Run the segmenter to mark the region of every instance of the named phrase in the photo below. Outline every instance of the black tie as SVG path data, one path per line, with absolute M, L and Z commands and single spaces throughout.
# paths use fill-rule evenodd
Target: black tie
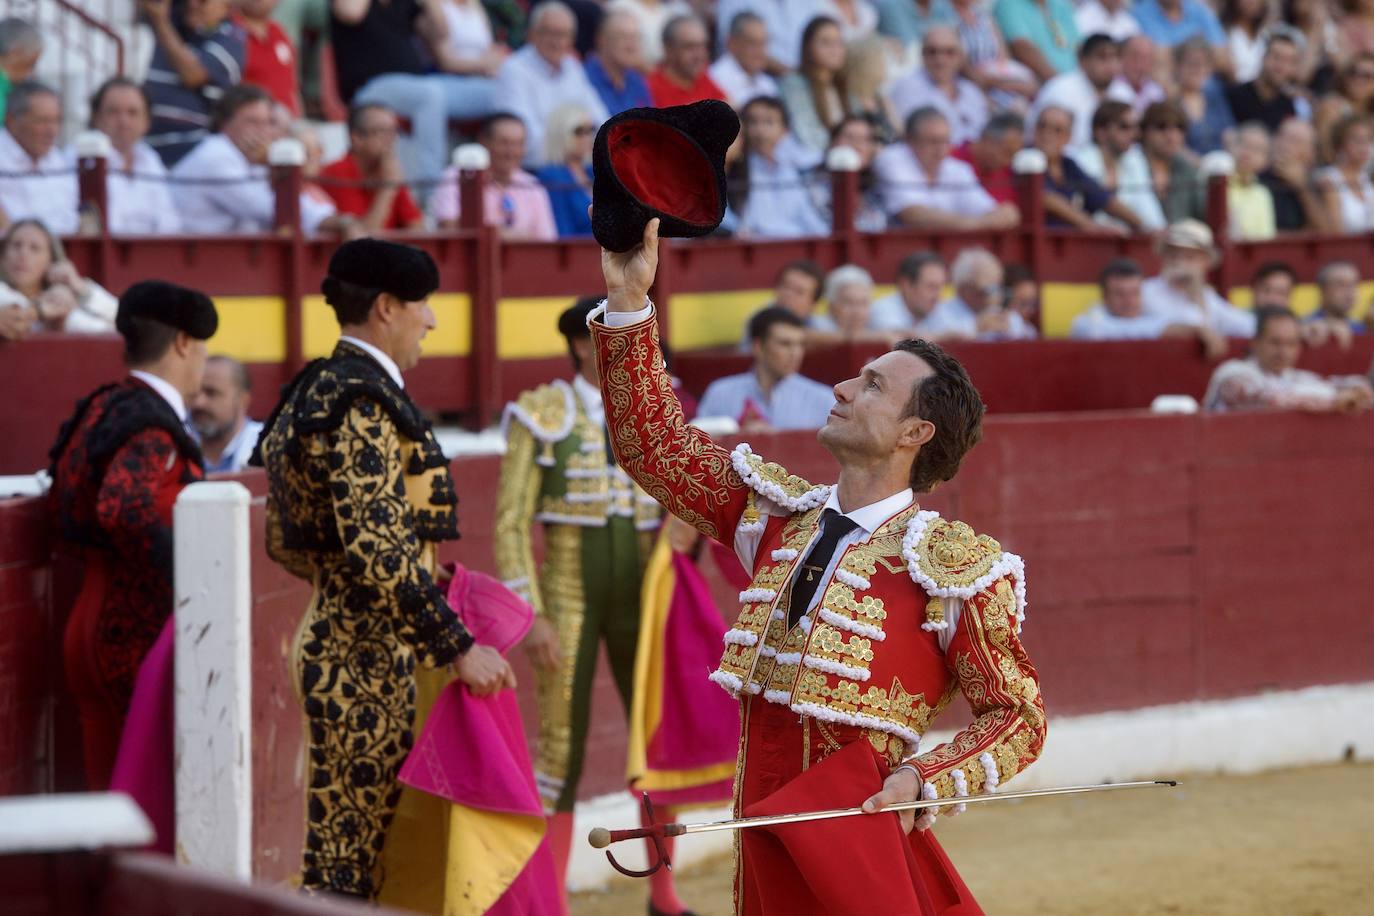
M 828 508 L 823 511 L 821 522 L 821 534 L 794 575 L 789 605 L 788 628 L 795 626 L 807 610 L 840 541 L 858 527 L 858 523 L 833 509 Z

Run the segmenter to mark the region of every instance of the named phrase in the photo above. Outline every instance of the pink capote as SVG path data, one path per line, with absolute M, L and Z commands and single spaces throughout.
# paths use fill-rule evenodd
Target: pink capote
M 398 776 L 403 783 L 463 806 L 506 814 L 517 814 L 543 818 L 544 810 L 536 785 L 515 693 L 507 689 L 487 698 L 476 698 L 456 679 L 441 692 Z M 533 614 L 531 607 L 493 578 L 457 565 L 448 590 L 448 601 L 477 641 L 506 654 L 529 630 Z M 541 843 L 520 874 L 487 913 L 536 916 L 560 914 L 561 906 L 552 857 L 546 840 Z
M 140 665 L 111 778 L 110 790 L 130 794 L 154 826 L 156 838 L 149 850 L 173 855 L 175 840 L 174 710 L 174 618 L 169 617 L 158 638 Z

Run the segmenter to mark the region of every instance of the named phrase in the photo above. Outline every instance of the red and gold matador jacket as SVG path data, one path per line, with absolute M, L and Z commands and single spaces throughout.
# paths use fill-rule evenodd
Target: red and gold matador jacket
M 815 611 L 789 632 L 785 607 L 789 580 L 814 537 L 831 487 L 815 486 L 762 459 L 743 443 L 730 453 L 686 423 L 661 359 L 654 318 L 621 329 L 591 319 L 612 442 L 619 463 L 647 493 L 706 535 L 733 547 L 738 536 L 761 539 L 753 554 L 752 583 L 739 597 L 743 608 L 725 638 L 725 652 L 711 679 L 735 696 L 753 695 L 817 719 L 861 727 L 890 764 L 906 762 L 918 769 L 925 798 L 951 798 L 995 789 L 1039 757 L 1047 729 L 1037 676 L 1019 639 L 1025 604 L 1023 561 L 961 522 L 947 521 L 913 501 L 881 524 L 869 538 L 845 549 Z M 959 691 L 967 700 L 976 718 L 948 742 L 926 750 L 921 735 Z

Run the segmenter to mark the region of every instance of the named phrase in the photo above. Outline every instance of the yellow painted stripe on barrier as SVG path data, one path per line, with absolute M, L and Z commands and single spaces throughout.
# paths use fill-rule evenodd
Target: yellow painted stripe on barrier
M 524 297 L 499 300 L 497 311 L 497 343 L 499 357 L 503 359 L 542 358 L 567 354 L 567 345 L 557 328 L 558 316 L 573 303 L 575 297 L 565 296 L 551 297 Z
M 277 296 L 223 296 L 213 298 L 220 318 L 217 331 L 208 344 L 210 353 L 230 355 L 243 362 L 281 362 L 286 356 L 284 317 L 284 299 Z
M 1320 293 L 1315 283 L 1298 284 L 1294 289 L 1292 300 L 1292 308 L 1298 315 L 1307 315 L 1317 310 L 1320 302 Z M 1359 285 L 1355 307 L 1351 315 L 1357 318 L 1369 314 L 1374 305 L 1370 298 L 1374 296 L 1374 282 L 1366 282 Z M 1251 287 L 1233 287 L 1229 294 L 1230 301 L 1239 306 L 1247 308 L 1251 307 L 1253 300 Z
M 741 339 L 746 322 L 753 313 L 771 300 L 772 292 L 768 289 L 678 294 L 672 297 L 670 305 L 670 336 L 673 348 L 681 351 L 735 344 Z
M 422 352 L 425 357 L 447 357 L 467 355 L 471 350 L 471 313 L 469 296 L 464 293 L 435 294 L 429 301 L 436 318 L 436 328 L 425 337 Z M 333 311 L 320 295 L 304 296 L 303 341 L 304 354 L 307 359 L 328 355 L 339 337 L 339 326 Z
M 1061 338 L 1068 337 L 1072 320 L 1101 300 L 1097 284 L 1078 284 L 1046 282 L 1041 286 L 1041 322 L 1043 335 L 1048 338 Z

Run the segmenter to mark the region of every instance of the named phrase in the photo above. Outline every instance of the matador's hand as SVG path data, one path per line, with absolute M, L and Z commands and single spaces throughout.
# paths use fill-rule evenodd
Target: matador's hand
M 556 631 L 552 624 L 546 617 L 536 616 L 524 641 L 524 646 L 534 667 L 545 672 L 555 671 L 561 665 L 560 649 Z
M 497 650 L 489 646 L 473 645 L 468 651 L 458 658 L 455 664 L 455 670 L 459 679 L 468 686 L 474 696 L 481 697 L 489 696 L 507 687 L 514 689 L 517 685 L 514 674 L 507 661 Z
M 646 296 L 655 279 L 658 262 L 658 237 L 659 221 L 656 217 L 646 225 L 641 244 L 627 252 L 617 253 L 602 249 L 601 263 L 608 294 L 608 310 L 631 312 L 644 308 Z
M 870 813 L 878 812 L 889 805 L 919 800 L 921 785 L 919 777 L 910 768 L 899 768 L 885 779 L 882 790 L 865 801 L 862 806 L 865 812 Z M 903 832 L 909 834 L 915 825 L 917 812 L 913 810 L 905 810 L 898 813 Z

